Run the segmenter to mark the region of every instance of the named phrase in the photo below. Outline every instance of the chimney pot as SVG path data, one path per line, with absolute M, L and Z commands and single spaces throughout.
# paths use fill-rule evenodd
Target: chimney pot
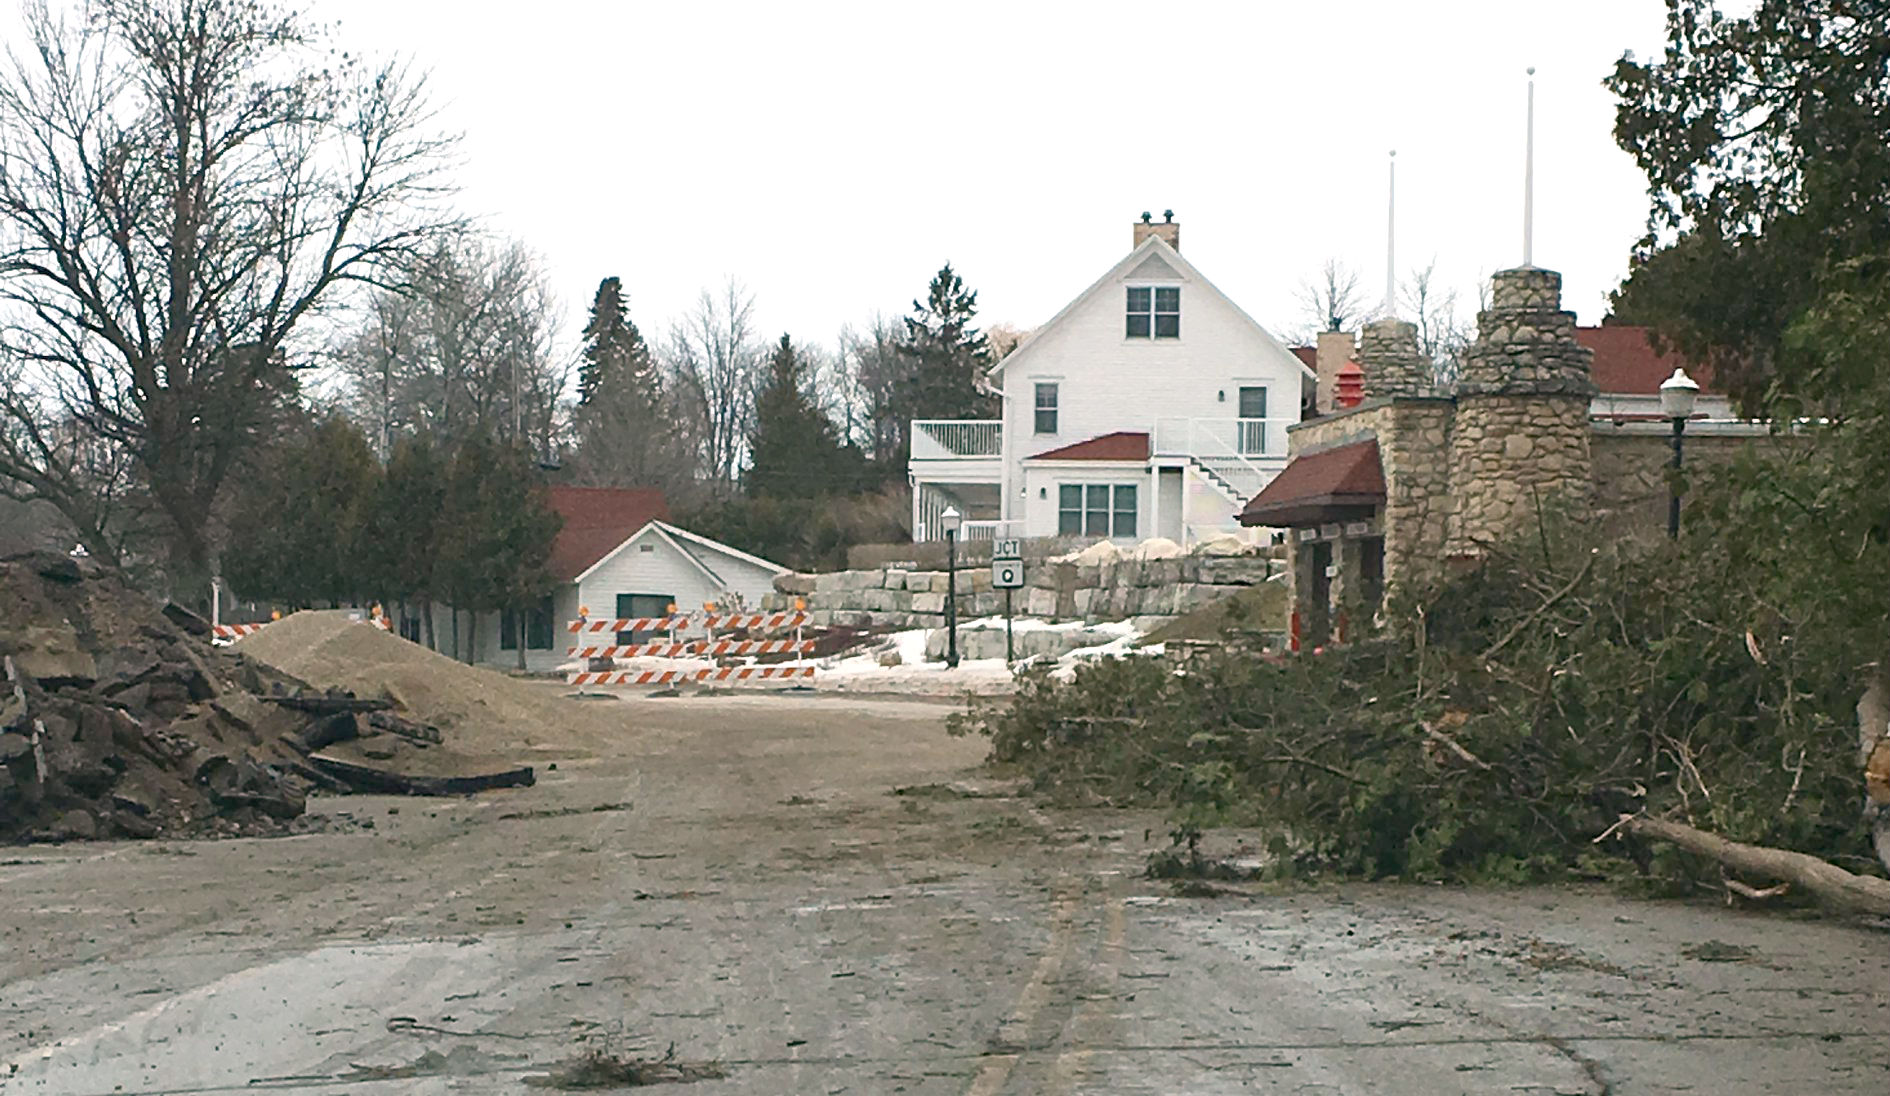
M 1144 212 L 1141 221 L 1133 225 L 1132 248 L 1139 247 L 1150 236 L 1160 237 L 1172 249 L 1179 251 L 1179 224 L 1173 220 L 1173 210 L 1164 210 L 1165 222 L 1153 223 L 1151 214 Z

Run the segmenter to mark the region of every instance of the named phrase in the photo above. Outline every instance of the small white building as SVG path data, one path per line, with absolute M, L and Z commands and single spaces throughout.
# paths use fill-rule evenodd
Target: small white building
M 1314 373 L 1305 363 L 1183 259 L 1178 250 L 1179 224 L 1146 218 L 1133 227 L 1133 250 L 992 368 L 987 382 L 1002 395 L 1002 419 L 991 421 L 914 420 L 909 461 L 915 540 L 939 539 L 939 517 L 948 506 L 977 522 L 1002 521 L 1005 535 L 1107 537 L 1133 541 L 1159 535 L 1183 542 L 1238 529 L 1238 511 L 1283 468 L 1287 458 L 1286 427 L 1297 422 Z M 994 527 L 984 523 L 966 535 L 989 535 Z
M 659 489 L 555 487 L 550 489 L 550 504 L 565 520 L 548 562 L 559 586 L 526 615 L 525 667 L 533 671 L 550 671 L 567 661 L 566 648 L 574 642 L 566 627 L 586 609 L 592 619 L 663 616 L 674 606 L 678 612 L 699 612 L 707 602 L 726 610 L 739 606 L 756 608 L 786 568 L 667 523 L 667 506 Z M 451 607 L 435 607 L 435 636 L 441 653 L 504 669 L 518 668 L 517 622 L 512 613 L 461 614 L 456 648 Z M 632 642 L 646 637 L 592 636 L 588 642 Z M 402 622 L 407 637 L 418 640 L 417 621 Z

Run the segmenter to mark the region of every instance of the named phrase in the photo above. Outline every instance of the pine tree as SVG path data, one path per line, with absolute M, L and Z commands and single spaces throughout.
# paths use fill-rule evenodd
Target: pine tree
M 756 407 L 756 429 L 750 441 L 750 465 L 746 479 L 747 493 L 752 497 L 803 499 L 852 490 L 857 486 L 860 460 L 856 450 L 839 442 L 835 426 L 809 397 L 806 361 L 784 333 L 770 357 Z
M 629 486 L 660 485 L 674 468 L 672 428 L 665 413 L 661 377 L 651 350 L 625 311 L 620 279 L 613 277 L 601 281 L 585 331 L 579 371 L 579 406 L 575 415 L 583 478 L 591 483 Z
M 972 325 L 976 314 L 976 292 L 966 289 L 962 279 L 947 262 L 930 282 L 926 302 L 913 301 L 913 312 L 905 320 L 906 333 L 898 348 L 913 359 L 914 371 L 908 387 L 904 410 L 912 418 L 966 419 L 989 417 L 995 414 L 994 400 L 978 389 L 990 362 L 990 350 L 985 336 Z

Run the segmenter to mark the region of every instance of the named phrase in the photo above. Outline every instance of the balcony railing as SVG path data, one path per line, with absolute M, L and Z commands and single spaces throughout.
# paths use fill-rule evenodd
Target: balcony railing
M 911 459 L 918 460 L 988 459 L 1002 456 L 1002 423 L 997 420 L 914 420 L 911 425 Z

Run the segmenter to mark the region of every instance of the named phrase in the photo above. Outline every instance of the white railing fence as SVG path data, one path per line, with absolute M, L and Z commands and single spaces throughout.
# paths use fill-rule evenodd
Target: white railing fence
M 977 459 L 999 457 L 1002 452 L 1002 423 L 996 420 L 914 420 L 911 424 L 911 459 Z
M 1223 419 L 1169 418 L 1157 420 L 1153 441 L 1153 455 L 1188 457 L 1231 495 L 1248 499 L 1263 488 L 1287 454 L 1285 427 L 1297 420 L 1283 418 Z M 1262 466 L 1261 462 L 1276 466 L 1270 469 Z
M 978 541 L 1008 538 L 1021 538 L 1023 534 L 1024 522 L 1016 519 L 1010 520 L 988 520 L 964 521 L 961 526 L 960 541 Z

